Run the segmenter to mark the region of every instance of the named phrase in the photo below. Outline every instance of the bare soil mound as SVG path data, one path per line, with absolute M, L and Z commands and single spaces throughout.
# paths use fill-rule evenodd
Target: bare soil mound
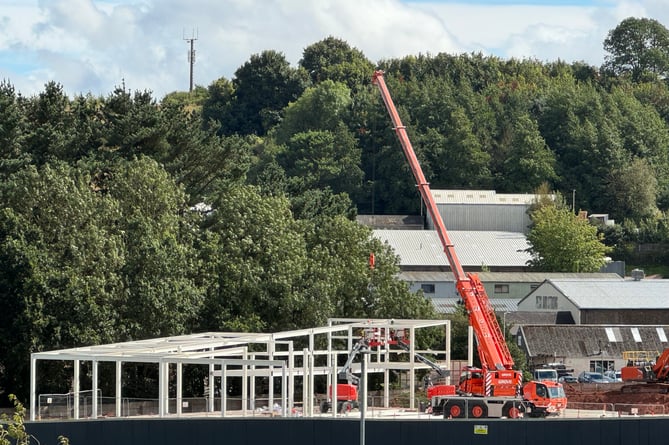
M 638 387 L 622 384 L 607 384 L 603 385 L 585 384 L 565 384 L 564 388 L 569 402 L 574 408 L 589 409 L 599 409 L 629 412 L 635 409 L 638 414 L 660 414 L 669 413 L 669 394 L 663 393 L 659 390 L 655 391 L 649 387 L 644 387 L 644 384 L 637 385 Z M 625 391 L 622 386 L 626 386 Z

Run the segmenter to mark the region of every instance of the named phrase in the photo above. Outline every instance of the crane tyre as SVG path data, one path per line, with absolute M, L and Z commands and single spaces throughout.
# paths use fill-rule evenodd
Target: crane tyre
M 330 407 L 330 405 L 328 401 L 323 401 L 320 406 L 320 409 L 321 413 L 326 413 L 329 411 Z
M 513 419 L 521 417 L 525 410 L 523 405 L 519 402 L 509 402 L 503 409 L 503 416 L 509 418 L 513 418 Z
M 469 418 L 487 418 L 488 414 L 488 409 L 484 402 L 474 402 L 470 404 L 469 411 Z
M 454 400 L 450 400 L 452 401 L 448 401 L 444 407 L 443 413 L 445 418 L 464 418 L 466 415 L 466 413 L 464 401 Z

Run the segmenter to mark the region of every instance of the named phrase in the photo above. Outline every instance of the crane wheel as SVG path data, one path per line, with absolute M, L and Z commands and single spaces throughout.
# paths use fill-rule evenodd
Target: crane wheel
M 476 402 L 470 406 L 469 411 L 469 417 L 474 418 L 486 418 L 488 414 L 487 411 L 487 406 L 481 403 L 476 403 Z
M 444 408 L 444 418 L 461 418 L 465 417 L 466 412 L 464 408 L 464 402 L 460 401 L 449 401 Z
M 503 415 L 508 418 L 513 418 L 513 419 L 521 417 L 522 413 L 524 412 L 524 408 L 522 404 L 517 402 L 513 402 L 509 404 L 503 408 Z
M 323 401 L 320 406 L 320 409 L 321 413 L 326 413 L 329 411 L 330 407 L 330 406 L 329 402 L 325 401 Z

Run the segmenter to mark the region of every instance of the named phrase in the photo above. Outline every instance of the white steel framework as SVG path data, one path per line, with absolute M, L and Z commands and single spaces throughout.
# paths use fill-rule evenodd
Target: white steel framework
M 274 380 L 281 378 L 281 415 L 286 416 L 295 403 L 295 377 L 302 376 L 302 408 L 305 416 L 313 416 L 314 375 L 326 375 L 328 386 L 337 380 L 337 356 L 348 355 L 354 344 L 365 332 L 399 330 L 407 332 L 410 343 L 408 361 L 397 360 L 403 351 L 391 350 L 388 345 L 372 348 L 366 372 L 384 374 L 384 406 L 389 407 L 389 370 L 408 371 L 411 388 L 415 387 L 415 370 L 427 368 L 424 364 L 415 360 L 414 353 L 426 352 L 442 357 L 446 363 L 450 363 L 450 322 L 446 320 L 342 319 L 330 319 L 327 326 L 306 329 L 268 333 L 211 332 L 41 352 L 31 354 L 30 381 L 30 420 L 38 419 L 38 364 L 42 361 L 63 361 L 72 363 L 73 418 L 80 419 L 79 394 L 81 390 L 80 364 L 90 361 L 92 373 L 92 409 L 91 418 L 98 418 L 98 364 L 103 363 L 115 363 L 115 417 L 121 417 L 123 363 L 158 364 L 158 415 L 162 417 L 173 414 L 182 415 L 183 365 L 209 365 L 208 411 L 213 413 L 217 388 L 221 403 L 221 416 L 226 416 L 227 378 L 242 377 L 242 415 L 246 415 L 246 409 L 254 409 L 255 377 L 269 378 L 269 405 L 274 407 Z M 416 329 L 443 327 L 445 350 L 416 350 L 414 344 Z M 176 386 L 176 406 L 174 414 L 169 412 L 169 383 Z M 410 390 L 410 407 L 415 407 L 414 392 Z M 351 367 L 353 372 L 361 372 L 360 362 Z M 334 398 L 337 385 L 333 385 Z

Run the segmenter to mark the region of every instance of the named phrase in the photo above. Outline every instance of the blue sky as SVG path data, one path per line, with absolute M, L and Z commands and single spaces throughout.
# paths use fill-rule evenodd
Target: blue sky
M 189 83 L 188 44 L 184 39 L 197 29 L 195 84 L 207 86 L 220 77 L 232 78 L 236 70 L 253 55 L 269 49 L 282 52 L 291 64 L 297 65 L 304 48 L 329 36 L 340 38 L 361 51 L 372 61 L 418 54 L 459 53 L 480 52 L 506 58 L 530 58 L 545 61 L 580 61 L 599 66 L 604 58 L 602 44 L 608 32 L 626 17 L 651 17 L 669 26 L 668 0 L 459 0 L 90 0 L 0 0 L 0 78 L 10 82 L 24 96 L 39 94 L 48 80 L 61 83 L 68 95 L 87 94 L 106 96 L 122 83 L 132 90 L 150 90 L 158 100 L 170 91 L 187 91 Z

